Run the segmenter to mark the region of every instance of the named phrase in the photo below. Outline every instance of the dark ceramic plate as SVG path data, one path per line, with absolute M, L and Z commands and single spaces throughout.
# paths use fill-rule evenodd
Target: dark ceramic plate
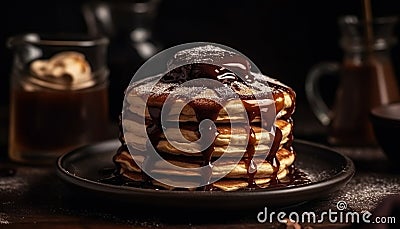
M 298 140 L 294 141 L 294 147 L 297 153 L 295 165 L 312 180 L 308 183 L 279 189 L 267 190 L 241 191 L 230 192 L 216 191 L 175 191 L 144 189 L 125 186 L 106 184 L 98 181 L 105 178 L 104 170 L 113 168 L 112 158 L 120 142 L 116 140 L 111 140 L 91 145 L 82 147 L 61 156 L 57 162 L 57 173 L 62 180 L 80 189 L 96 195 L 103 199 L 119 201 L 126 203 L 144 206 L 175 208 L 186 208 L 190 207 L 214 209 L 239 209 L 269 206 L 282 207 L 300 204 L 312 200 L 326 197 L 330 194 L 343 187 L 352 177 L 355 171 L 354 165 L 349 158 L 325 146 L 309 142 Z

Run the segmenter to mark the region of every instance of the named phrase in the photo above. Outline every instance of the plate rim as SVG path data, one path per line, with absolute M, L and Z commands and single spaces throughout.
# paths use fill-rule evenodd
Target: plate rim
M 344 159 L 344 168 L 342 169 L 336 174 L 328 178 L 300 186 L 290 187 L 282 189 L 265 190 L 243 191 L 223 192 L 225 191 L 201 191 L 179 190 L 160 190 L 136 188 L 137 187 L 122 186 L 107 184 L 92 180 L 70 173 L 63 165 L 63 161 L 77 153 L 83 150 L 110 144 L 118 140 L 116 138 L 104 141 L 79 147 L 60 156 L 56 161 L 56 173 L 61 179 L 76 186 L 94 191 L 99 191 L 105 193 L 132 194 L 147 195 L 163 197 L 179 196 L 180 197 L 194 196 L 202 198 L 205 197 L 218 197 L 222 198 L 227 197 L 242 197 L 245 195 L 249 197 L 261 196 L 266 194 L 270 195 L 274 195 L 278 197 L 283 194 L 284 196 L 296 194 L 300 192 L 305 192 L 323 186 L 330 187 L 335 184 L 342 184 L 344 185 L 351 180 L 355 173 L 355 166 L 353 162 L 349 157 L 338 151 L 328 146 L 322 144 L 300 139 L 295 139 L 293 143 L 307 145 L 315 148 L 319 148 L 336 154 Z

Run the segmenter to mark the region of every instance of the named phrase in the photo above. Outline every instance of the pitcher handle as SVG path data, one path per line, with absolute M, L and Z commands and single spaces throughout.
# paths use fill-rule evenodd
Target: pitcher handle
M 307 99 L 310 105 L 311 109 L 317 118 L 324 126 L 328 126 L 331 122 L 333 113 L 324 100 L 321 95 L 321 89 L 319 85 L 319 82 L 322 76 L 325 76 L 339 73 L 340 67 L 339 63 L 335 62 L 322 62 L 312 67 L 306 77 L 305 82 L 305 90 Z

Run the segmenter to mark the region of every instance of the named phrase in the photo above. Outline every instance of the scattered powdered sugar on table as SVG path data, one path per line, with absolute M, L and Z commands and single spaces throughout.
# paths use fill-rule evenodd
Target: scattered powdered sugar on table
M 336 204 L 341 201 L 345 201 L 347 205 L 345 211 L 350 211 L 357 212 L 368 211 L 372 212 L 376 208 L 378 204 L 386 198 L 392 195 L 400 195 L 400 179 L 397 175 L 389 176 L 386 174 L 372 173 L 368 173 L 363 172 L 363 173 L 358 174 L 343 188 L 333 193 L 330 197 L 314 202 L 312 202 L 310 207 L 316 212 L 323 212 L 330 209 L 335 211 L 337 208 Z
M 0 179 L 0 192 L 5 193 L 10 193 L 21 190 L 22 187 L 26 186 L 26 182 L 22 179 L 19 177 L 17 178 L 6 178 Z
M 4 213 L 1 213 L 0 211 L 0 225 L 9 224 L 11 223 L 8 221 L 8 215 Z
M 364 176 L 359 176 L 350 181 L 348 185 L 335 197 L 333 203 L 340 201 L 346 201 L 348 207 L 356 211 L 372 210 L 387 196 L 400 194 L 400 179 L 397 177 L 383 177 L 379 174 L 367 174 Z
M 362 147 L 358 148 L 332 147 L 337 151 L 342 153 L 352 159 L 355 164 L 356 172 L 354 176 L 345 186 L 328 196 L 318 200 L 312 201 L 301 208 L 299 211 L 303 211 L 305 209 L 317 212 L 325 212 L 329 210 L 336 211 L 338 202 L 343 200 L 346 204 L 346 209 L 343 211 L 349 211 L 358 212 L 367 211 L 371 212 L 375 210 L 382 201 L 395 195 L 400 195 L 400 183 L 399 170 L 393 167 L 389 162 L 380 148 L 372 148 Z M 319 174 L 317 178 L 321 175 Z

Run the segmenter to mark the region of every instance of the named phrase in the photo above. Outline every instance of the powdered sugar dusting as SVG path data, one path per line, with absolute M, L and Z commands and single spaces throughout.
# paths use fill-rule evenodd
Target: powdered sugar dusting
M 182 97 L 190 99 L 195 98 L 203 98 L 214 99 L 216 98 L 215 94 L 211 93 L 206 93 L 209 91 L 207 87 L 197 86 L 188 86 L 182 87 L 184 86 L 180 86 L 175 88 L 173 89 L 175 90 L 171 91 L 170 96 L 175 97 Z
M 208 45 L 201 46 L 188 49 L 182 50 L 178 52 L 174 55 L 174 60 L 179 60 L 180 62 L 195 63 L 212 63 L 216 61 L 221 60 L 227 56 L 232 56 L 237 55 L 236 53 L 229 51 L 213 45 L 208 44 Z M 171 64 L 173 63 L 172 61 Z
M 178 84 L 174 83 L 161 83 L 161 82 L 154 84 L 154 82 L 150 81 L 139 85 L 130 86 L 132 87 L 129 89 L 129 93 L 133 93 L 137 95 L 152 95 L 150 94 L 156 95 L 160 95 L 168 92 L 169 90 L 178 86 Z
M 272 83 L 282 86 L 286 87 L 288 86 L 284 84 L 278 80 L 269 76 L 265 75 L 261 73 L 251 72 L 251 74 L 254 78 L 254 82 L 260 82 L 264 85 L 269 82 Z
M 214 89 L 217 94 L 221 99 L 222 97 L 224 101 L 232 100 L 234 99 L 238 99 L 239 97 L 235 94 L 233 92 L 231 88 L 225 87 L 219 87 Z
M 260 75 L 259 77 L 264 77 L 263 81 L 259 79 L 251 83 L 244 83 L 237 81 L 232 83 L 233 87 L 229 87 L 216 83 L 212 80 L 206 80 L 214 83 L 214 85 L 210 83 L 203 85 L 198 84 L 196 85 L 186 83 L 182 84 L 169 82 L 167 83 L 161 81 L 157 82 L 151 77 L 144 81 L 130 85 L 127 89 L 128 97 L 129 94 L 134 95 L 144 96 L 169 94 L 172 97 L 178 97 L 195 98 L 201 95 L 202 98 L 207 98 L 215 100 L 227 100 L 235 98 L 234 91 L 238 94 L 244 96 L 254 96 L 259 99 L 268 97 L 272 90 L 267 85 L 270 78 L 264 75 Z M 216 93 L 210 94 L 212 93 L 205 94 L 204 91 L 211 88 Z M 232 88 L 238 88 L 233 91 Z

